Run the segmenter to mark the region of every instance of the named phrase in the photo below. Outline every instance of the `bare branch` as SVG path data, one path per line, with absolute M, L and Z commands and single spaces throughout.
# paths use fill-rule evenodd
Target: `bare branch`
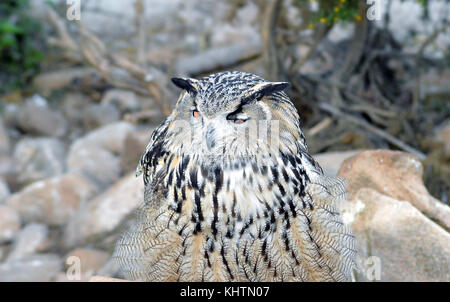
M 323 102 L 318 105 L 320 109 L 329 113 L 335 116 L 344 118 L 349 121 L 365 128 L 376 135 L 383 138 L 389 142 L 403 150 L 408 152 L 416 156 L 421 160 L 426 160 L 426 155 L 389 134 L 382 130 L 371 125 L 363 120 L 349 114 L 345 113 L 341 111 L 337 108 L 329 104 Z
M 63 21 L 51 7 L 47 7 L 51 21 L 54 25 L 58 33 L 59 40 L 53 39 L 54 43 L 60 46 L 64 49 L 74 51 L 83 55 L 84 61 L 88 63 L 98 70 L 105 79 L 113 85 L 120 88 L 127 89 L 137 92 L 143 95 L 151 96 L 154 101 L 164 115 L 170 114 L 170 109 L 167 103 L 165 103 L 168 99 L 168 94 L 163 84 L 156 81 L 154 76 L 141 67 L 124 56 L 119 54 L 112 54 L 108 52 L 107 48 L 101 40 L 96 36 L 88 31 L 86 27 L 81 22 L 77 22 L 81 37 L 80 45 L 77 45 L 68 33 Z M 157 74 L 162 74 L 159 70 Z M 58 44 L 54 41 L 60 41 Z

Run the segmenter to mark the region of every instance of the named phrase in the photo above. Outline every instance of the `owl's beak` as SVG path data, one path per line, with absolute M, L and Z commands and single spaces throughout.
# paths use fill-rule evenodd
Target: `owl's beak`
M 214 148 L 216 144 L 215 139 L 215 129 L 213 125 L 208 125 L 207 130 L 205 136 L 206 144 L 209 151 L 210 151 Z

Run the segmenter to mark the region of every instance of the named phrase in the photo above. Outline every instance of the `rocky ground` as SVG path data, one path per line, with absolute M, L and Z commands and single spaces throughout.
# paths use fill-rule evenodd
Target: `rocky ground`
M 133 221 L 133 211 L 143 199 L 143 180 L 134 176 L 134 170 L 154 128 L 164 119 L 151 98 L 145 98 L 131 91 L 105 85 L 96 70 L 81 65 L 52 67 L 55 62 L 49 59 L 47 69 L 33 79 L 33 93 L 12 92 L 0 98 L 0 281 L 87 281 L 93 276 L 121 277 L 111 257 L 117 236 Z M 364 151 L 374 147 L 389 148 L 386 143 L 377 145 L 354 143 L 360 139 L 369 141 L 359 133 L 359 138 L 345 137 L 333 142 L 351 151 L 327 152 L 314 155 L 328 175 L 344 177 L 348 183 L 349 200 L 341 205 L 344 220 L 354 229 L 358 242 L 360 271 L 355 276 L 356 280 L 407 281 L 450 281 L 450 207 L 430 195 L 422 180 L 424 171 L 421 161 L 407 153 L 384 150 Z M 148 59 L 159 67 L 170 64 L 169 74 L 200 74 L 205 70 L 211 70 L 212 62 L 224 53 L 229 60 L 238 60 L 243 54 L 251 57 L 261 46 L 257 19 L 260 14 L 258 6 L 250 0 L 235 11 L 225 2 L 219 3 L 219 10 L 209 3 L 200 6 L 191 1 L 155 1 L 151 14 Z M 117 42 L 108 46 L 123 50 L 128 46 L 133 15 L 124 14 L 119 20 L 115 14 L 126 12 L 121 6 L 109 6 L 110 1 L 95 1 L 100 9 L 91 9 L 84 20 L 88 28 L 105 39 Z M 450 159 L 450 121 L 446 120 L 430 134 L 429 141 L 442 147 L 441 158 Z M 429 32 L 429 26 L 421 26 L 419 22 L 398 23 L 412 18 L 394 18 L 391 26 L 402 29 L 393 33 L 401 40 L 408 30 L 422 30 L 425 38 Z M 323 138 L 312 137 L 312 129 L 304 129 L 312 150 L 333 149 L 323 147 Z M 330 33 L 330 39 L 345 39 L 349 29 L 339 28 Z M 426 49 L 439 55 L 439 49 L 449 44 L 445 37 L 438 40 L 437 46 Z M 262 75 L 261 64 L 257 61 L 242 68 Z M 134 116 L 145 111 L 145 119 L 137 123 Z M 32 2 L 38 15 L 42 0 Z M 399 9 L 403 2 L 395 1 L 391 9 Z M 109 11 L 113 17 L 101 13 L 103 4 Z M 80 274 L 74 270 L 78 262 L 81 266 Z M 305 65 L 306 70 L 316 66 Z M 231 15 L 234 22 L 227 22 Z
M 97 108 L 115 108 L 118 118 L 105 120 L 101 114 L 86 120 L 85 109 L 93 105 L 86 104 L 73 111 L 52 111 L 42 98 L 35 97 L 30 99 L 14 113 L 9 112 L 0 121 L 1 154 L 0 175 L 0 281 L 69 281 L 73 255 L 81 260 L 81 280 L 88 280 L 93 274 L 120 278 L 115 264 L 111 259 L 114 243 L 122 230 L 132 221 L 133 211 L 143 199 L 143 181 L 134 176 L 134 168 L 149 139 L 153 126 L 149 124 L 143 128 L 119 119 L 123 113 L 118 106 L 108 107 L 101 101 Z M 450 241 L 450 208 L 429 194 L 422 181 L 422 166 L 419 160 L 406 153 L 385 150 L 357 151 L 317 154 L 316 158 L 328 174 L 341 176 L 348 181 L 349 200 L 341 205 L 344 219 L 353 229 L 358 239 L 359 261 L 362 269 L 357 278 L 364 281 L 371 267 L 371 256 L 379 257 L 381 265 L 380 279 L 384 281 L 449 281 Z M 91 129 L 92 124 L 98 125 L 72 141 L 70 137 L 80 123 L 84 129 Z M 48 119 L 34 119 L 26 116 L 32 108 Z M 62 107 L 68 109 L 75 95 L 65 97 Z M 14 133 L 20 129 L 22 133 L 16 137 Z

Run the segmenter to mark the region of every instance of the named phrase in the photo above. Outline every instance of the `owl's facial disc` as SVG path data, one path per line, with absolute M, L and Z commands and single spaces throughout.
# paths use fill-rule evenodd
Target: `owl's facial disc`
M 173 116 L 173 121 L 184 125 L 183 131 L 173 130 L 174 135 L 173 148 L 181 153 L 199 156 L 208 156 L 216 159 L 252 157 L 261 152 L 269 153 L 278 148 L 269 146 L 276 135 L 274 129 L 273 124 L 279 121 L 272 113 L 273 109 L 269 103 L 273 100 L 272 95 L 287 88 L 289 84 L 285 82 L 269 82 L 253 75 L 236 79 L 218 74 L 216 75 L 198 80 L 190 78 L 173 78 L 172 81 L 176 86 L 185 90 L 177 103 Z

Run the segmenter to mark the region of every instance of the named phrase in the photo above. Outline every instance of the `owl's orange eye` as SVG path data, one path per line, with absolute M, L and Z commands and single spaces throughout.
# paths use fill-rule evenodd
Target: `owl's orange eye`
M 198 110 L 193 110 L 193 116 L 196 118 L 200 117 L 200 114 Z

